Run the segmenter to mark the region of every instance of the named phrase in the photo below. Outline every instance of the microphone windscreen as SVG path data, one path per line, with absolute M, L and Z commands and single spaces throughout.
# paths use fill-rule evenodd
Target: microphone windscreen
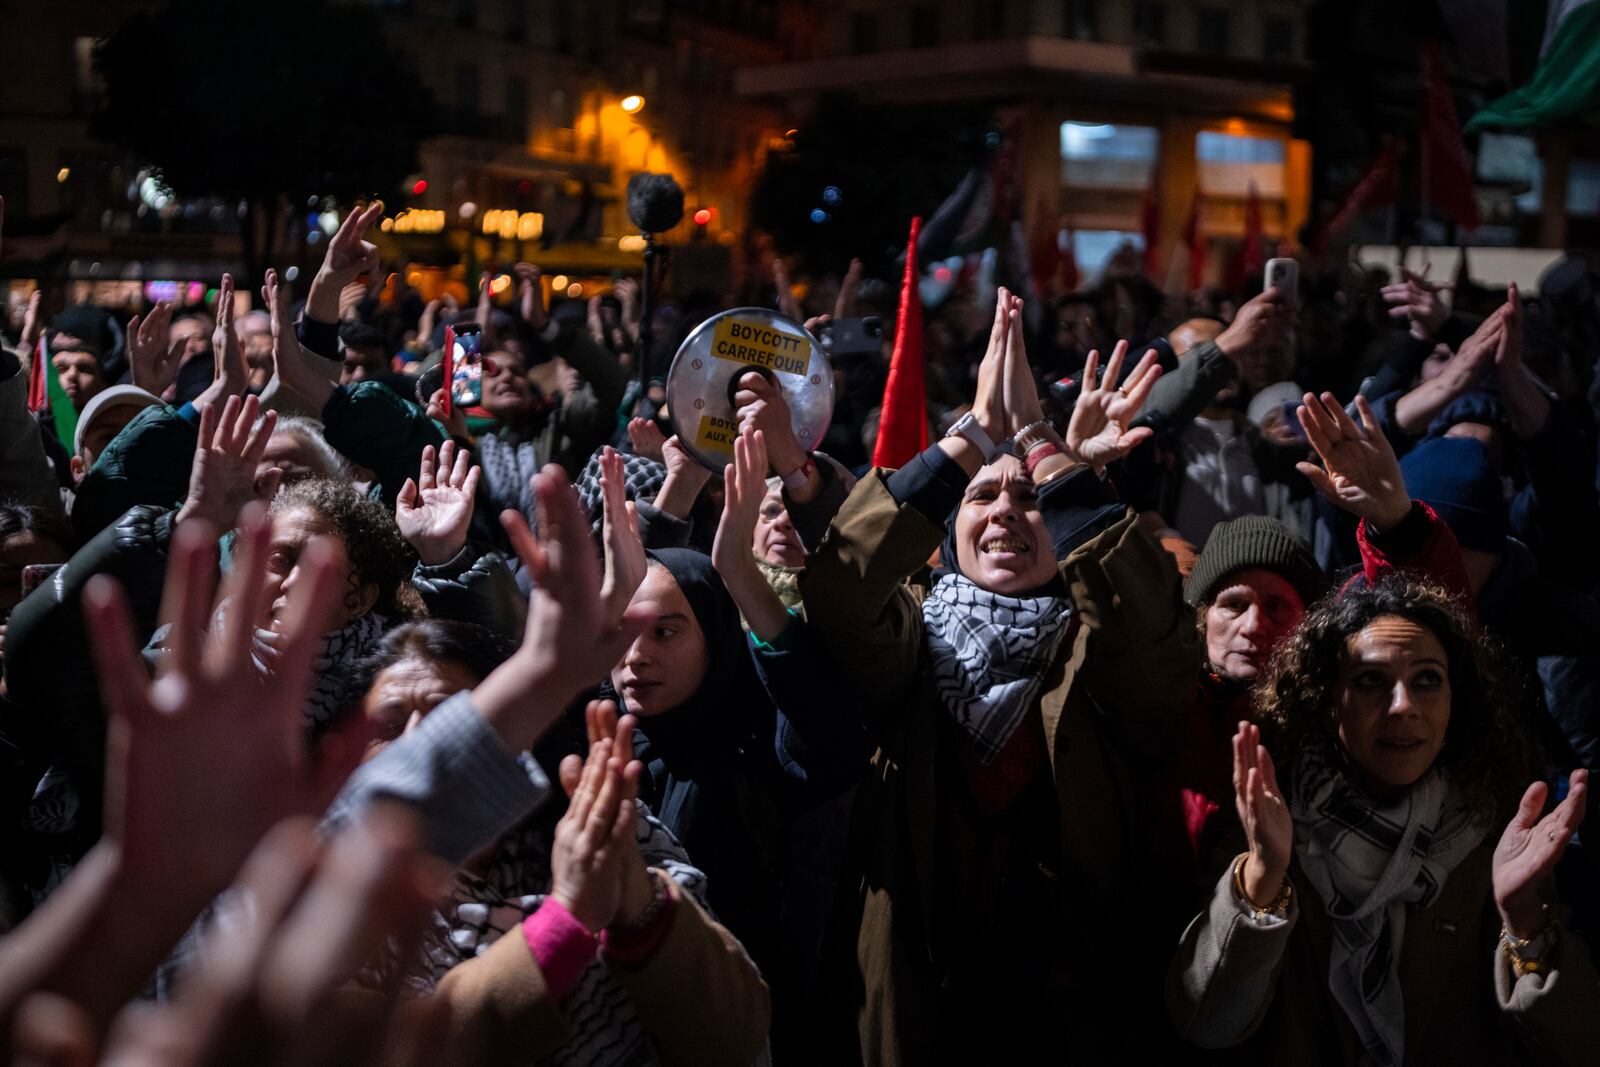
M 627 187 L 628 214 L 631 221 L 643 232 L 654 234 L 670 230 L 681 222 L 684 210 L 684 197 L 682 189 L 670 174 L 636 173 L 629 181 Z

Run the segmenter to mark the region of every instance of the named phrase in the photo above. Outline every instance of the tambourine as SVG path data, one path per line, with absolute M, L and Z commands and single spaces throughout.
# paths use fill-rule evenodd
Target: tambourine
M 733 460 L 733 443 L 739 428 L 733 401 L 739 379 L 750 370 L 760 373 L 778 386 L 789 408 L 794 435 L 802 448 L 811 451 L 821 442 L 831 419 L 834 402 L 834 386 L 831 368 L 820 344 L 802 325 L 769 309 L 745 306 L 714 315 L 690 333 L 676 353 L 666 379 L 668 414 L 680 441 L 701 464 L 719 475 Z

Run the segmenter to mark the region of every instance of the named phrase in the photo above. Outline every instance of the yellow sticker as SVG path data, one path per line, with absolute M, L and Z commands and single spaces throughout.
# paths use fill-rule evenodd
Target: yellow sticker
M 705 415 L 701 417 L 694 441 L 698 447 L 708 451 L 732 453 L 735 438 L 739 435 L 739 424 L 737 419 Z
M 711 351 L 715 357 L 739 364 L 759 366 L 771 370 L 800 375 L 805 375 L 809 361 L 809 343 L 805 338 L 772 328 L 763 322 L 725 318 L 717 322 Z

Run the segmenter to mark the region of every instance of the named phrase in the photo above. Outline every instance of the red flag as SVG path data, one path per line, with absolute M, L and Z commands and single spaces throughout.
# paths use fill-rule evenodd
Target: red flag
M 36 412 L 43 410 L 48 404 L 45 374 L 48 367 L 47 348 L 42 332 L 30 362 L 27 406 L 29 411 Z
M 1202 205 L 1202 194 L 1197 186 L 1193 199 L 1190 213 L 1184 231 L 1184 239 L 1189 252 L 1187 278 L 1187 290 L 1192 293 L 1197 291 L 1201 288 L 1205 263 L 1206 247 L 1204 235 L 1201 230 L 1200 221 Z
M 1241 268 L 1246 279 L 1261 272 L 1265 264 L 1262 251 L 1263 233 L 1262 208 L 1261 200 L 1256 184 L 1252 181 L 1249 186 L 1249 191 L 1245 209 L 1244 228 L 1244 242 L 1241 259 Z
M 1469 230 L 1478 228 L 1481 220 L 1474 189 L 1472 160 L 1462 140 L 1460 125 L 1437 41 L 1429 41 L 1423 46 L 1423 99 L 1420 111 L 1420 139 L 1421 165 L 1425 176 L 1424 195 L 1437 204 L 1460 226 Z
M 911 223 L 891 362 L 881 405 L 879 426 L 873 454 L 873 465 L 898 469 L 927 447 L 928 439 L 923 357 L 923 316 L 918 283 L 919 275 L 916 257 L 916 246 L 922 219 L 916 216 Z
M 1361 213 L 1373 207 L 1392 203 L 1398 199 L 1400 184 L 1400 142 L 1393 138 L 1385 138 L 1379 154 L 1362 177 L 1351 189 L 1336 211 L 1323 227 L 1316 242 L 1317 250 L 1323 251 L 1330 240 L 1334 239 L 1352 224 Z
M 1158 242 L 1159 214 L 1156 196 L 1156 176 L 1152 172 L 1151 183 L 1145 192 L 1141 208 L 1141 228 L 1144 244 L 1142 269 L 1147 278 L 1156 278 L 1158 266 Z

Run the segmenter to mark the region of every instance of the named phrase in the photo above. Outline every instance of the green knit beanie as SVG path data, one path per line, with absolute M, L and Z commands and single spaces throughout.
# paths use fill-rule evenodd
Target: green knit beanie
M 1306 545 L 1294 536 L 1281 521 L 1262 515 L 1250 515 L 1219 523 L 1214 526 L 1185 584 L 1185 599 L 1197 607 L 1209 602 L 1228 576 L 1241 569 L 1260 568 L 1279 574 L 1295 588 L 1308 608 L 1327 588 L 1327 578 Z

